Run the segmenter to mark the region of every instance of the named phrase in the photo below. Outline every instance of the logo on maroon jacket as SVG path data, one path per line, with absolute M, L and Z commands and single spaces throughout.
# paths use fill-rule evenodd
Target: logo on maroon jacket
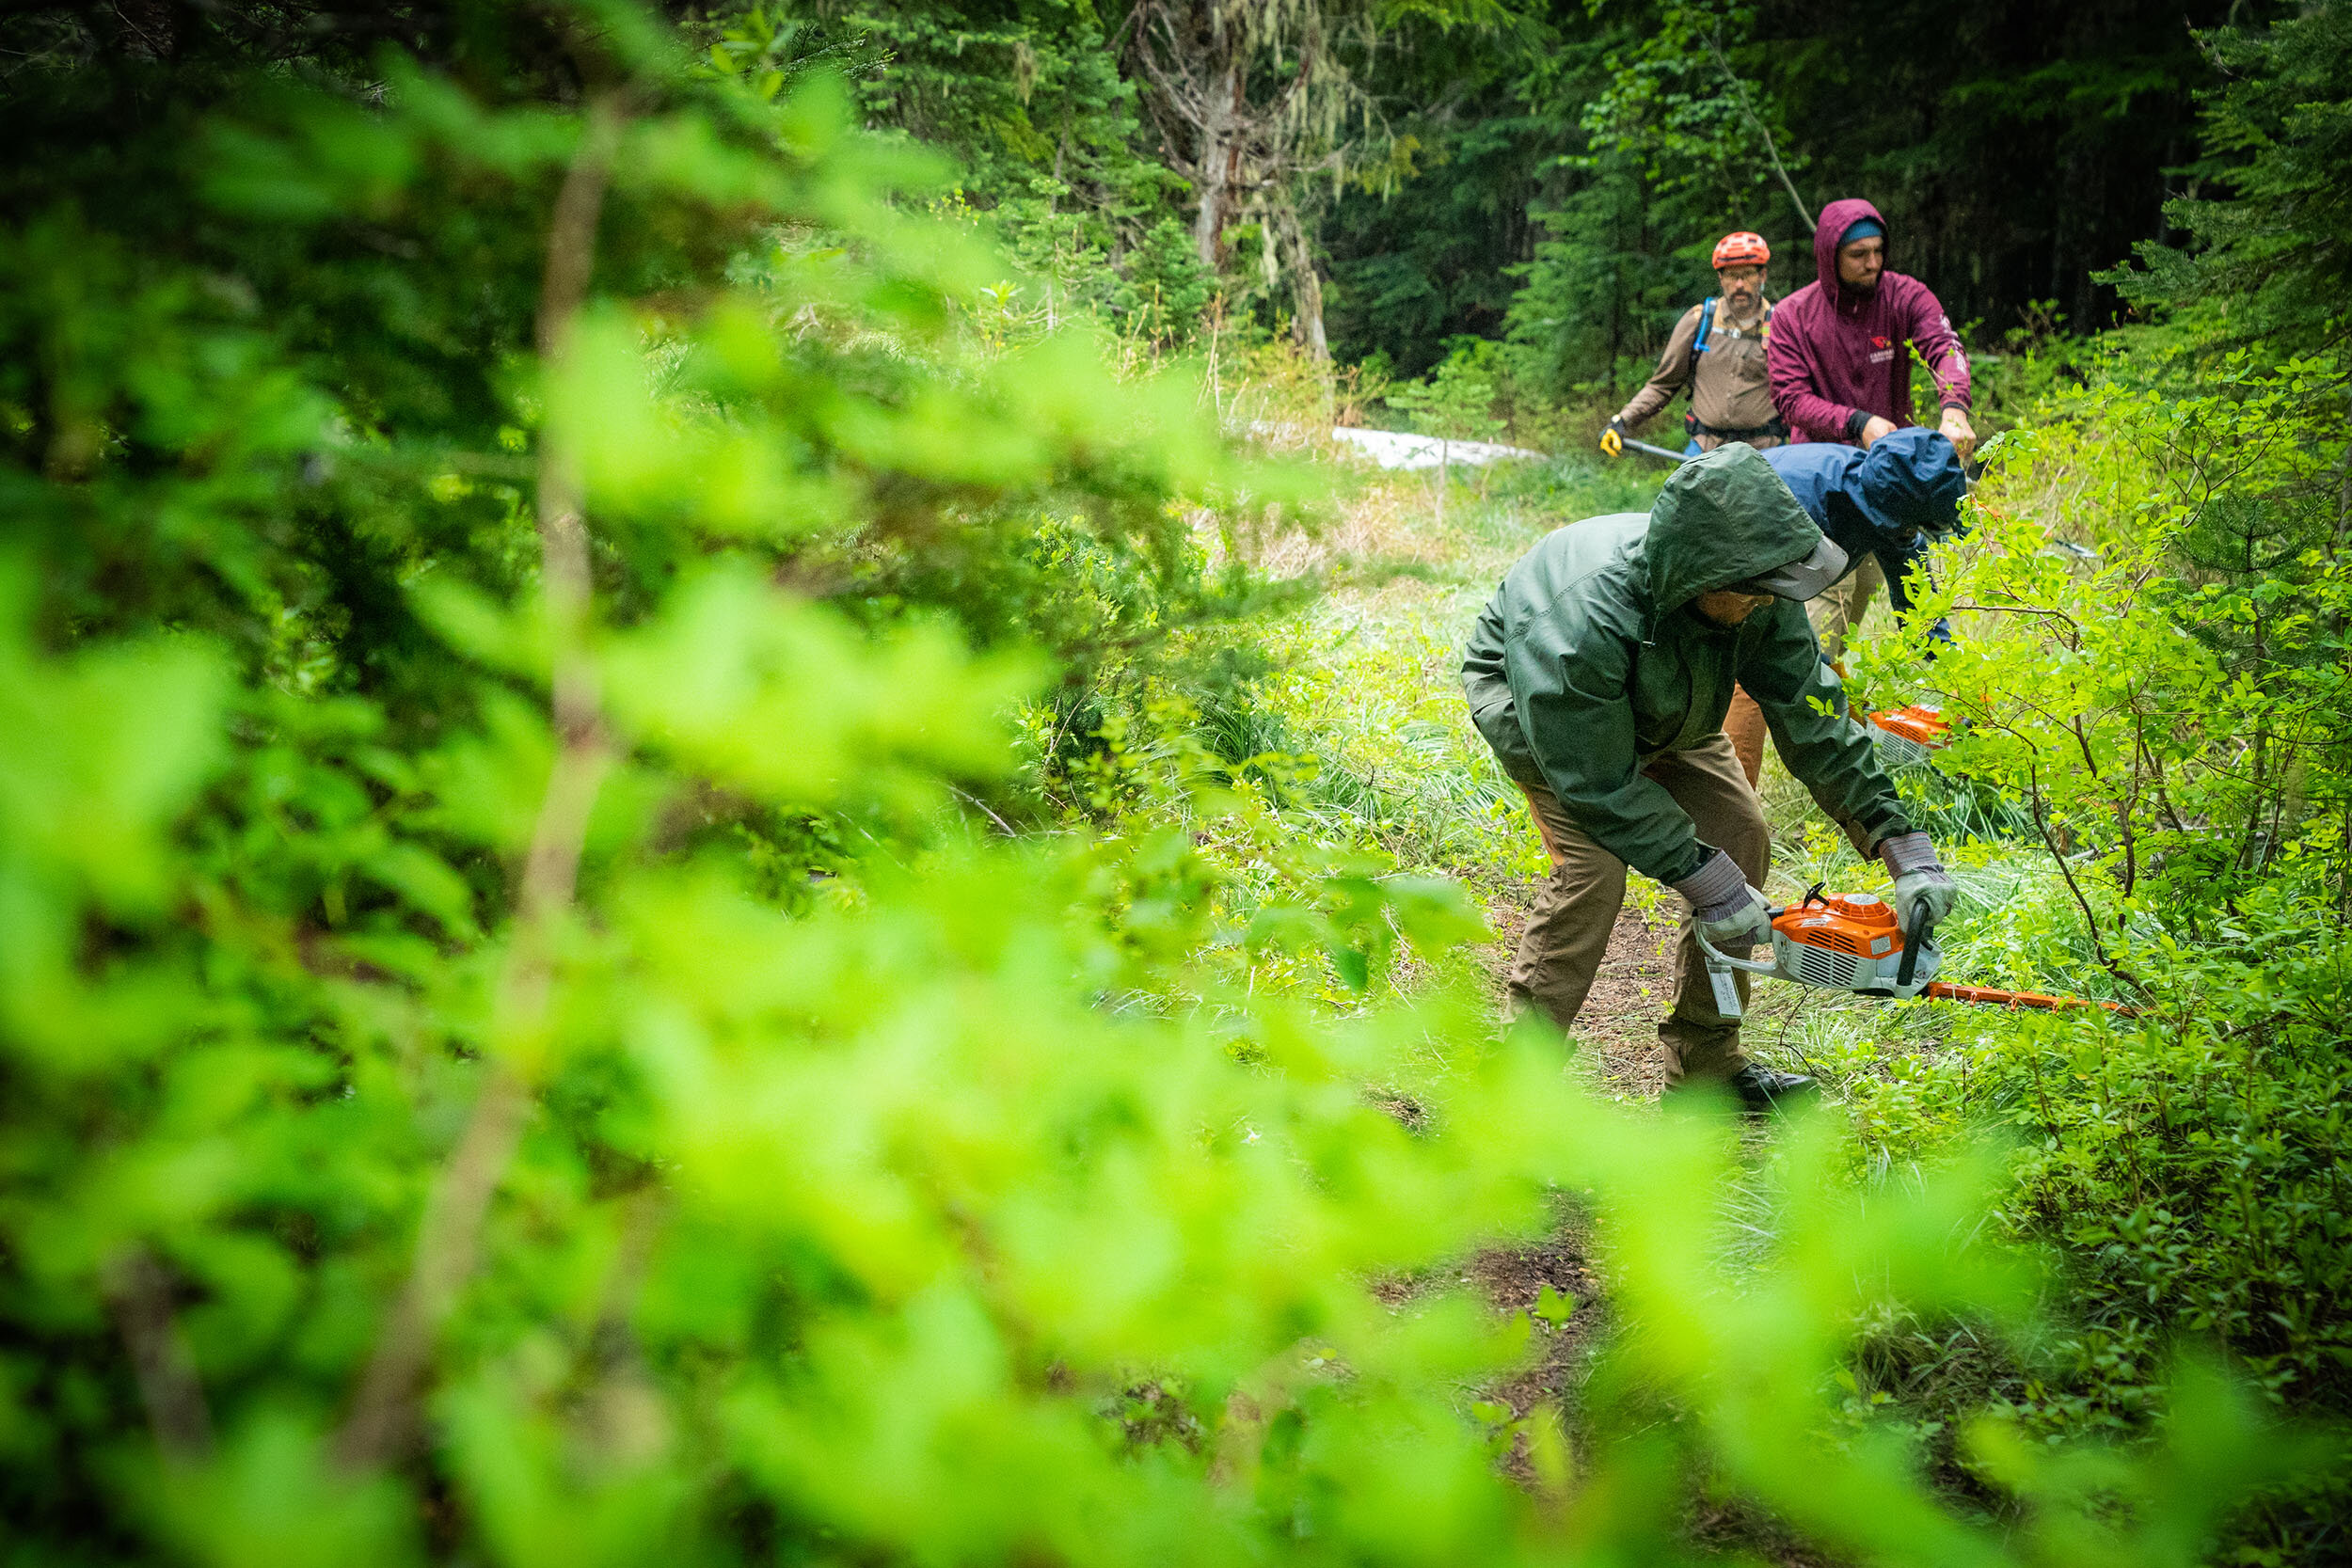
M 1871 342 L 1873 347 L 1883 349 L 1891 348 L 1892 344 L 1891 340 L 1884 336 L 1872 336 Z

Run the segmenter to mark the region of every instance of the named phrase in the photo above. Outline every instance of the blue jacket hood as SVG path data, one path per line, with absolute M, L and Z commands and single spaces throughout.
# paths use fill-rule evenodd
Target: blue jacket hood
M 1899 549 L 1910 530 L 1931 535 L 1950 532 L 1958 527 L 1958 507 L 1967 489 L 1964 473 L 1950 441 L 1936 431 L 1912 426 L 1884 436 L 1867 450 L 1838 443 L 1804 443 L 1769 449 L 1764 455 L 1810 516 L 1851 555 L 1866 549 Z M 1853 537 L 1858 524 L 1872 537 Z
M 1868 448 L 1852 478 L 1859 505 L 1898 529 L 1915 528 L 1931 534 L 1949 533 L 1958 528 L 1958 508 L 1967 490 L 1965 472 L 1949 439 L 1937 431 L 1918 426 L 1897 430 Z

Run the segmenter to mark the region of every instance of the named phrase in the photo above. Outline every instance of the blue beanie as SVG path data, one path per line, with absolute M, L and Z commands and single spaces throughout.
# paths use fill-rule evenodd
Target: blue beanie
M 1838 241 L 1839 247 L 1869 238 L 1884 236 L 1884 229 L 1876 219 L 1864 217 L 1850 225 Z

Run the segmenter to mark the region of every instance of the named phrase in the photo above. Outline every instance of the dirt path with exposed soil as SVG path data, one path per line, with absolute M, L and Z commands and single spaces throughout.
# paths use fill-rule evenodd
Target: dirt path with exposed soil
M 1578 1022 L 1577 1033 L 1590 1047 L 1597 1047 L 1601 1083 L 1609 1091 L 1631 1099 L 1655 1100 L 1664 1085 L 1656 1028 L 1668 1005 L 1673 986 L 1674 921 L 1648 916 L 1630 898 L 1620 911 L 1608 949 Z M 1488 903 L 1488 916 L 1500 939 L 1481 952 L 1500 1007 L 1504 972 L 1520 939 L 1534 892 L 1534 886 L 1495 891 Z
M 1499 1318 L 1526 1313 L 1537 1347 L 1528 1363 L 1507 1378 L 1480 1389 L 1481 1397 L 1507 1406 L 1514 1421 L 1550 1405 L 1576 1430 L 1581 1395 L 1610 1323 L 1604 1281 L 1579 1219 L 1564 1205 L 1549 1238 L 1538 1243 L 1483 1248 L 1456 1267 L 1460 1283 L 1475 1290 Z M 1607 1091 L 1629 1099 L 1655 1101 L 1663 1086 L 1656 1027 L 1671 997 L 1676 924 L 1671 918 L 1650 915 L 1629 898 L 1620 913 L 1576 1032 L 1589 1049 L 1597 1049 L 1600 1083 Z M 1702 1554 L 1725 1553 L 1790 1568 L 1826 1568 L 1826 1563 L 1769 1516 L 1738 1500 L 1694 1497 L 1683 1520 L 1686 1541 Z M 1505 969 L 1518 943 L 1534 890 L 1530 886 L 1486 889 L 1489 918 L 1500 938 L 1482 952 L 1500 1006 Z M 1524 1482 L 1534 1480 L 1523 1437 L 1502 1463 Z M 1541 1313 L 1547 1287 L 1572 1306 L 1565 1319 Z
M 1578 1444 L 1583 1391 L 1612 1323 L 1603 1268 L 1594 1256 L 1587 1223 L 1574 1199 L 1564 1196 L 1543 1239 L 1488 1245 L 1447 1264 L 1375 1285 L 1379 1297 L 1396 1307 L 1428 1291 L 1452 1288 L 1472 1290 L 1500 1319 L 1525 1313 L 1534 1338 L 1527 1361 L 1507 1376 L 1477 1389 L 1476 1399 L 1504 1406 L 1516 1421 L 1549 1405 L 1565 1421 Z M 1636 890 L 1622 908 L 1575 1032 L 1601 1091 L 1635 1104 L 1657 1101 L 1664 1083 L 1657 1027 L 1672 999 L 1676 898 L 1645 900 Z M 1313 540 L 1318 561 L 1333 552 L 1422 562 L 1449 573 L 1465 570 L 1465 555 L 1494 555 L 1466 568 L 1468 577 L 1490 581 L 1528 541 L 1513 536 L 1470 546 L 1432 527 L 1403 492 L 1381 492 L 1349 511 L 1342 534 Z M 1739 1505 L 1694 1497 L 1684 1522 L 1687 1542 L 1700 1552 L 1728 1551 L 1797 1568 L 1815 1562 L 1768 1520 Z M 1522 934 L 1537 884 L 1502 874 L 1491 863 L 1451 866 L 1483 907 L 1496 936 L 1477 952 L 1498 1011 L 1502 1002 L 1503 976 Z M 1421 612 L 1423 596 L 1461 590 L 1419 578 L 1352 592 L 1379 605 L 1375 620 L 1398 621 Z M 1523 1481 L 1533 1481 L 1523 1437 L 1502 1464 Z M 1454 696 L 1451 665 L 1430 680 L 1431 697 L 1440 703 Z M 1411 1120 L 1419 1110 L 1401 1101 L 1391 1109 Z M 1522 816 L 1518 820 L 1533 848 L 1534 824 Z

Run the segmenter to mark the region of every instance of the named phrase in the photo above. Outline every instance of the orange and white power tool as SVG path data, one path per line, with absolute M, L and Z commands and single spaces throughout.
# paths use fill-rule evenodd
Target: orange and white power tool
M 1869 713 L 1864 732 L 1877 749 L 1882 765 L 1889 768 L 1915 766 L 1930 761 L 1931 753 L 1947 745 L 1951 727 L 1938 707 L 1916 704 Z
M 1864 696 L 1852 684 L 1843 659 L 1830 662 L 1830 668 L 1848 685 L 1849 717 L 1853 728 L 1877 750 L 1879 761 L 1887 769 L 1928 764 L 1931 753 L 1948 744 L 1952 726 L 1939 707 L 1917 703 L 1868 712 Z
M 2118 1005 L 2030 992 L 1953 985 L 1934 980 L 1941 961 L 1923 906 L 1915 907 L 1908 929 L 1886 902 L 1870 894 L 1823 894 L 1817 884 L 1799 904 L 1772 910 L 1772 957 L 1769 961 L 1736 958 L 1719 951 L 1702 936 L 1697 938 L 1713 990 L 1717 1011 L 1725 1018 L 1741 1018 L 1742 1009 L 1734 978 L 1735 970 L 1826 990 L 1899 1000 L 1923 995 L 1937 999 L 2040 1009 L 2100 1006 L 2127 1015 L 2134 1010 Z

